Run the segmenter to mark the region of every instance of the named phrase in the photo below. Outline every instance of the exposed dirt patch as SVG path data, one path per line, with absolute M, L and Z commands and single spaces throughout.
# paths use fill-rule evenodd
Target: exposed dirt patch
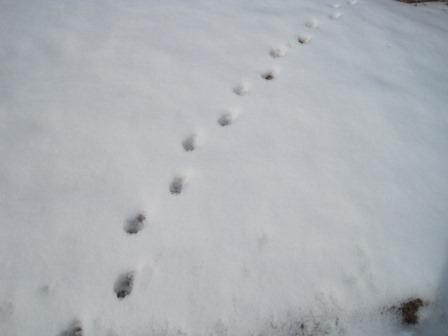
M 396 312 L 400 315 L 402 323 L 406 325 L 415 325 L 419 323 L 419 310 L 423 307 L 427 306 L 429 304 L 420 298 L 412 298 L 401 303 L 397 306 L 392 306 L 389 310 Z

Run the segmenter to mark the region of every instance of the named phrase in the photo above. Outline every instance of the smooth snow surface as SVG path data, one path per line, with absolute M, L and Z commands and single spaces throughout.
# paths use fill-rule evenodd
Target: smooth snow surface
M 80 336 L 208 335 L 224 336 L 419 335 L 448 335 L 448 255 L 448 7 L 442 4 L 412 6 L 389 0 L 268 0 L 264 1 L 156 0 L 73 1 L 69 0 L 1 0 L 0 9 L 0 336 Z M 389 308 L 411 297 L 421 297 L 429 302 L 417 327 L 403 327 Z

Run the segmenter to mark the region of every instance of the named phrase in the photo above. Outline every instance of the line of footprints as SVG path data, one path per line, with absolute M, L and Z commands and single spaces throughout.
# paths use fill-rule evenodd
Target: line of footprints
M 133 290 L 136 271 L 133 270 L 120 274 L 115 281 L 113 288 L 114 293 L 118 300 L 122 300 L 129 296 Z M 145 226 L 147 219 L 144 214 L 140 213 L 134 217 L 127 220 L 124 225 L 124 230 L 127 234 L 132 235 L 138 234 Z M 319 20 L 315 18 L 311 18 L 305 22 L 305 26 L 308 31 L 297 36 L 297 42 L 300 44 L 307 44 L 311 42 L 312 38 L 311 31 L 319 28 Z M 179 175 L 173 178 L 169 186 L 169 192 L 173 195 L 180 195 L 183 191 L 187 182 L 184 176 Z M 60 336 L 83 336 L 83 326 L 79 320 L 75 320 Z M 196 134 L 191 134 L 182 141 L 181 145 L 186 152 L 192 152 L 196 150 L 198 138 Z M 222 127 L 228 127 L 236 120 L 236 114 L 231 112 L 227 112 L 218 117 L 217 124 Z M 242 82 L 233 88 L 234 95 L 243 96 L 249 93 L 252 87 L 249 82 Z M 281 46 L 282 47 L 273 48 L 269 51 L 269 55 L 274 59 L 284 57 L 287 53 L 289 47 Z M 343 14 L 338 10 L 342 5 L 338 3 L 334 3 L 329 6 L 335 10 L 327 16 L 333 20 L 338 20 Z M 261 74 L 261 78 L 268 81 L 274 80 L 278 74 L 276 70 L 272 70 Z M 359 0 L 347 0 L 347 5 L 355 5 Z

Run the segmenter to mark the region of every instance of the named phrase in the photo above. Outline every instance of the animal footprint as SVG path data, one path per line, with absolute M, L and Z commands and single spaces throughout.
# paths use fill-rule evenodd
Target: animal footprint
M 330 18 L 334 20 L 339 19 L 342 15 L 342 13 L 337 11 L 332 13 L 329 16 Z
M 346 2 L 350 5 L 354 5 L 357 4 L 358 1 L 356 0 L 349 0 Z
M 330 5 L 331 7 L 336 9 L 341 7 L 342 6 L 338 3 L 335 3 Z
M 76 320 L 77 321 L 72 322 L 68 329 L 59 334 L 59 336 L 83 336 L 83 330 L 82 325 L 80 321 Z
M 172 181 L 169 187 L 170 193 L 174 195 L 176 195 L 181 194 L 185 186 L 186 182 L 186 178 L 181 176 L 176 176 Z
M 130 295 L 133 289 L 135 274 L 134 272 L 126 272 L 128 273 L 121 274 L 117 279 L 114 286 L 114 291 L 118 299 L 123 299 L 129 295 Z
M 196 149 L 197 145 L 197 135 L 195 134 L 192 134 L 187 137 L 187 139 L 186 137 L 182 143 L 182 148 L 183 146 L 184 150 L 188 152 L 193 151 Z
M 126 221 L 124 228 L 125 232 L 129 234 L 136 234 L 143 229 L 145 225 L 146 217 L 142 214 L 141 213 L 136 216 Z
M 319 21 L 316 19 L 312 18 L 308 20 L 305 23 L 305 25 L 307 28 L 314 29 L 319 27 Z
M 272 69 L 272 70 L 262 73 L 261 76 L 264 79 L 269 81 L 275 79 L 279 73 L 278 69 Z
M 262 74 L 261 73 L 261 77 L 265 79 L 266 80 L 273 80 L 275 78 L 273 73 L 271 72 L 267 72 Z
M 272 48 L 271 47 L 270 53 L 269 53 L 271 57 L 276 58 L 283 57 L 287 54 L 288 48 L 285 46 L 280 46 L 282 47 Z
M 301 44 L 305 44 L 309 43 L 312 39 L 312 35 L 308 34 L 302 34 L 298 36 L 298 42 Z
M 238 85 L 239 86 L 234 87 L 233 92 L 238 95 L 241 96 L 246 95 L 250 92 L 251 88 L 251 84 L 249 82 L 243 81 Z
M 218 120 L 218 124 L 223 127 L 224 127 L 228 126 L 232 124 L 236 118 L 236 114 L 234 113 L 226 112 L 220 116 Z

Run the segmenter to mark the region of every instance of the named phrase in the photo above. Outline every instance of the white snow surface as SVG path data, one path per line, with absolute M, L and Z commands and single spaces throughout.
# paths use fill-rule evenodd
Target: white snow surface
M 448 253 L 448 7 L 442 4 L 412 6 L 389 0 L 330 1 L 306 0 L 167 0 L 61 1 L 43 0 L 1 0 L 0 11 L 0 336 L 78 336 L 68 329 L 72 323 L 82 326 L 83 336 L 203 335 L 282 335 L 286 336 L 355 335 L 447 335 Z M 389 308 L 413 296 L 429 301 L 417 327 L 404 327 Z M 131 294 L 119 300 L 114 290 L 124 273 L 134 275 Z M 141 212 L 147 218 L 137 234 L 125 233 L 126 225 Z M 307 44 L 298 43 L 298 36 L 313 36 Z M 269 72 L 274 78 L 268 81 L 261 77 Z

